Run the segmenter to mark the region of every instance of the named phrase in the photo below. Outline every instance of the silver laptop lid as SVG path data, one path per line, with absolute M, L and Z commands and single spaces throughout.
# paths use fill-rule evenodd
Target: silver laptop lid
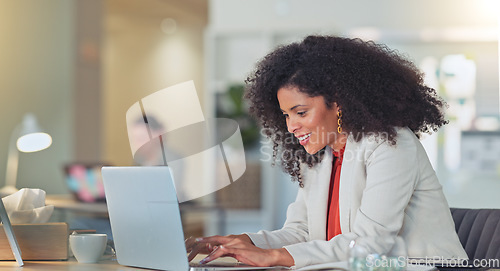
M 156 166 L 154 167 L 102 167 L 102 174 L 109 215 L 118 263 L 123 265 L 154 269 L 169 270 L 189 270 L 178 203 L 171 173 L 167 166 Z

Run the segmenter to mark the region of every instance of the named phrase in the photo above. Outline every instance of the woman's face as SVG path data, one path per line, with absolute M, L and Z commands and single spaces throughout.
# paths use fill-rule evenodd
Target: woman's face
M 295 87 L 282 87 L 277 91 L 277 96 L 281 110 L 286 120 L 288 131 L 294 134 L 299 140 L 309 154 L 314 154 L 328 145 L 334 149 L 339 150 L 345 142 L 340 140 L 340 135 L 337 131 L 337 105 L 335 102 L 330 109 L 326 105 L 323 96 L 310 97 L 306 94 L 301 92 Z

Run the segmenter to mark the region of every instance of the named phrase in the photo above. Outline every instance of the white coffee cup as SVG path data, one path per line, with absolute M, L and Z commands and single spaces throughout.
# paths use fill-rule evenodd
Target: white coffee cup
M 75 257 L 79 263 L 94 263 L 100 260 L 105 250 L 107 242 L 107 234 L 73 234 L 69 236 L 69 243 L 72 251 Z

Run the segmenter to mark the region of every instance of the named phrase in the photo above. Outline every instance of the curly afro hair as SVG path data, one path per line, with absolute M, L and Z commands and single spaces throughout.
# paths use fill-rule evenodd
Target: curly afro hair
M 288 132 L 285 119 L 280 109 L 277 94 L 278 90 L 283 87 L 295 87 L 311 97 L 323 96 L 328 109 L 335 103 L 342 109 L 342 129 L 358 141 L 368 134 L 382 136 L 392 145 L 396 144 L 396 127 L 409 127 L 418 138 L 421 133 L 430 133 L 447 123 L 441 108 L 447 104 L 437 95 L 435 90 L 424 85 L 423 75 L 414 64 L 387 46 L 355 39 L 331 36 L 308 36 L 303 41 L 279 47 L 261 60 L 247 80 L 245 97 L 250 102 L 250 113 L 259 120 L 264 132 L 273 142 L 273 157 L 276 162 L 278 156 L 284 171 L 290 174 L 293 180 L 299 181 L 299 186 L 303 186 L 300 170 L 300 164 L 304 163 L 311 167 L 320 161 L 325 149 L 313 155 L 308 154 L 293 135 Z

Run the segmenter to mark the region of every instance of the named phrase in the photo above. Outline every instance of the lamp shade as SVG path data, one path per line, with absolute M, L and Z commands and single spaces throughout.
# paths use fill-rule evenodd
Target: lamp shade
M 19 156 L 19 151 L 24 152 L 34 152 L 42 150 L 50 146 L 52 142 L 52 138 L 49 134 L 42 132 L 38 124 L 34 115 L 30 113 L 25 115 L 22 123 L 15 128 L 12 133 L 10 142 L 7 162 L 5 186 L 0 189 L 0 196 L 5 196 L 19 191 L 16 187 Z
M 52 139 L 50 135 L 46 133 L 41 132 L 37 133 L 33 133 L 20 137 L 17 141 L 17 149 L 23 152 L 34 152 L 39 151 L 45 149 L 51 145 L 52 141 Z
M 19 151 L 26 152 L 34 152 L 42 150 L 50 146 L 52 142 L 52 137 L 48 134 L 43 132 L 39 126 L 34 115 L 32 114 L 26 114 L 23 120 L 19 137 L 16 144 Z

